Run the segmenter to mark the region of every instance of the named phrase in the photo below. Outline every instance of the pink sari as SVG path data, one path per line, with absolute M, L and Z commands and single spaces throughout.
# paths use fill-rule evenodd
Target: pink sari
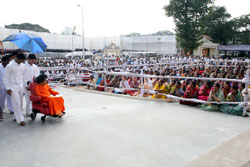
M 199 93 L 198 94 L 198 99 L 200 100 L 207 101 L 207 100 L 209 96 L 209 94 L 211 90 L 211 88 L 207 89 L 205 93 L 203 93 L 204 89 L 205 89 L 205 85 L 203 85 L 200 89 Z

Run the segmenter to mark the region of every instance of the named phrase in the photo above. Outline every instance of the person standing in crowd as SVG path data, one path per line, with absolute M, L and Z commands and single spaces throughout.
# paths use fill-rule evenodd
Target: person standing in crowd
M 11 55 L 9 55 L 10 61 L 9 65 L 10 63 L 11 65 L 14 61 L 15 63 L 16 56 L 17 58 L 18 52 L 17 51 L 13 51 Z M 21 97 L 21 108 L 23 111 L 23 102 L 24 92 Z M 25 66 L 23 65 L 25 64 L 21 63 L 22 66 Z
M 11 63 L 16 59 L 18 52 L 14 51 L 13 51 L 11 55 L 9 55 L 10 60 L 10 64 Z
M 14 117 L 17 122 L 18 123 L 22 126 L 24 126 L 25 125 L 24 118 L 23 114 L 21 110 L 21 101 L 23 94 L 23 83 L 24 67 L 22 64 L 25 60 L 25 56 L 23 53 L 19 53 L 14 61 L 6 67 L 5 73 L 3 81 L 7 91 L 7 93 L 11 98 L 12 103 L 14 112 Z
M 36 77 L 40 74 L 39 68 L 35 65 L 36 61 L 36 56 L 34 54 L 30 54 L 26 63 L 25 62 L 24 73 L 24 90 L 26 102 L 26 106 L 25 111 L 26 109 L 26 115 L 29 116 L 31 115 L 31 107 L 30 94 L 31 96 L 29 85 L 30 87 L 30 83 L 34 81 Z
M 10 114 L 13 114 L 14 113 L 12 104 L 10 96 L 7 94 L 6 89 L 6 88 L 3 81 L 5 73 L 6 67 L 9 63 L 10 59 L 9 56 L 6 56 L 2 57 L 2 64 L 0 64 L 0 108 L 1 108 L 3 112 L 5 108 L 5 103 L 7 98 L 8 111 L 9 109 Z

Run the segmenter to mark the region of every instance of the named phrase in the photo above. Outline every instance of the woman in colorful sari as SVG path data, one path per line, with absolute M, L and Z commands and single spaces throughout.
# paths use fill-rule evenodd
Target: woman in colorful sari
M 103 78 L 101 82 L 99 85 L 98 87 L 97 85 L 97 90 L 100 91 L 105 91 L 105 81 Z M 106 76 L 106 80 L 107 86 L 108 88 L 110 84 L 110 80 L 112 79 L 112 76 Z
M 110 82 L 109 87 L 107 90 L 107 92 L 112 93 L 114 90 L 114 88 L 113 88 L 115 84 L 116 81 L 117 83 L 118 77 L 119 76 L 113 76 Z
M 177 80 L 175 87 L 175 88 L 170 94 L 175 96 L 182 97 L 184 95 L 184 91 L 183 91 L 181 83 L 178 81 Z
M 230 105 L 231 104 L 224 104 L 220 106 L 220 111 L 224 113 L 230 114 L 238 116 L 242 116 L 243 114 L 243 107 L 239 106 L 241 105 L 234 104 Z M 231 89 L 231 93 L 228 94 L 226 100 L 228 102 L 242 102 L 242 99 L 240 91 L 239 91 L 237 86 L 233 86 Z M 244 115 L 245 117 L 249 115 Z
M 225 101 L 224 95 L 222 89 L 221 91 L 220 85 L 219 83 L 215 83 L 215 84 L 211 91 L 210 92 L 208 99 L 208 101 L 213 101 L 220 102 Z M 201 107 L 203 110 L 208 111 L 219 111 L 220 109 L 220 105 L 216 104 L 202 104 Z
M 153 95 L 152 98 L 159 98 L 164 99 L 167 97 L 164 95 L 158 95 L 157 93 L 162 93 L 163 94 L 165 92 L 165 88 L 164 81 L 162 78 L 160 81 L 159 79 L 159 82 L 155 85 L 154 90 L 156 93 L 156 94 Z
M 230 82 L 223 82 L 223 87 L 222 89 L 225 99 L 227 96 L 231 91 L 231 89 Z
M 168 94 L 172 94 L 175 90 L 176 84 L 176 80 L 172 80 L 170 84 L 166 85 L 165 89 L 165 93 Z
M 99 86 L 103 79 L 102 74 L 99 74 L 98 78 L 96 80 L 96 85 Z
M 132 77 L 132 81 L 130 83 L 130 87 L 134 89 L 139 89 L 139 82 L 138 82 L 136 77 Z M 138 95 L 138 90 L 125 90 L 125 93 L 131 95 L 131 96 L 135 96 Z
M 184 98 L 197 98 L 198 96 L 199 89 L 196 87 L 196 83 L 193 81 L 192 81 L 187 88 L 183 97 Z M 197 105 L 197 103 L 190 101 L 180 101 L 180 104 L 191 105 Z
M 37 84 L 35 87 L 35 91 L 37 96 L 41 97 L 41 102 L 44 103 L 48 103 L 49 105 L 49 110 L 51 115 L 54 116 L 58 116 L 60 117 L 64 115 L 65 114 L 64 99 L 60 96 L 55 96 L 60 94 L 59 93 L 55 91 L 52 90 L 48 84 L 47 76 L 45 74 L 41 74 L 36 78 L 36 82 Z
M 210 81 L 206 81 L 204 85 L 200 88 L 198 95 L 198 99 L 205 101 L 207 101 L 207 100 L 209 96 L 210 90 L 211 92 L 211 87 L 212 85 Z

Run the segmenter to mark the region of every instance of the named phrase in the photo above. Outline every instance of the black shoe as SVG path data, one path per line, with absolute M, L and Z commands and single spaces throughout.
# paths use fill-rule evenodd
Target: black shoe
M 4 120 L 2 111 L 0 111 L 0 121 Z
M 244 114 L 243 117 L 249 117 L 249 115 L 248 114 Z

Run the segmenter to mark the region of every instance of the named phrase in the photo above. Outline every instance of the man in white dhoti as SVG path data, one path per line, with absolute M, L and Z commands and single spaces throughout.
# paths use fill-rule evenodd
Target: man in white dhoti
M 24 118 L 23 114 L 21 110 L 21 99 L 23 95 L 23 83 L 24 67 L 22 64 L 25 60 L 25 55 L 21 53 L 19 53 L 14 61 L 8 65 L 6 67 L 5 73 L 3 81 L 7 91 L 7 93 L 10 97 L 11 95 L 11 100 L 13 107 L 14 113 L 14 117 L 17 122 L 18 123 L 22 126 L 24 126 L 25 125 Z
M 10 63 L 8 64 L 12 64 L 15 60 L 17 56 L 18 52 L 17 51 L 13 51 L 11 55 L 9 56 L 10 58 Z M 23 111 L 23 102 L 24 92 L 21 98 L 21 108 Z M 24 66 L 23 62 L 22 65 Z
M 8 95 L 7 94 L 5 86 L 3 80 L 5 73 L 6 66 L 8 65 L 10 60 L 9 56 L 6 56 L 2 57 L 2 64 L 0 64 L 0 106 L 3 112 L 5 108 L 6 98 L 7 100 L 8 109 L 10 113 L 10 114 L 14 114 L 10 96 Z
M 30 98 L 30 94 L 31 96 L 29 85 L 30 87 L 30 82 L 34 82 L 32 81 L 36 78 L 35 77 L 39 76 L 40 72 L 38 67 L 35 65 L 36 61 L 36 56 L 34 54 L 30 54 L 26 63 L 25 62 L 24 73 L 24 90 L 26 102 L 26 106 L 25 111 L 26 109 L 26 115 L 29 116 L 31 115 L 31 110 L 32 108 Z

